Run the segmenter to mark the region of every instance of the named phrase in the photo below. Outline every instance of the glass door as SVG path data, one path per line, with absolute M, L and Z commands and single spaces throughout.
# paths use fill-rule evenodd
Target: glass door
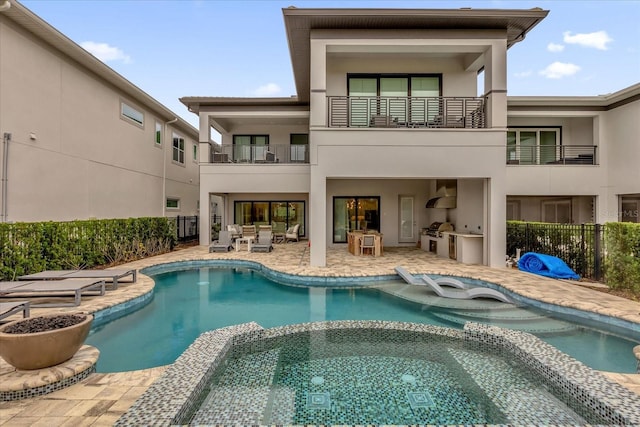
M 414 196 L 400 196 L 399 199 L 399 242 L 409 243 L 410 242 L 415 242 L 414 223 Z
M 348 82 L 349 98 L 349 126 L 354 127 L 368 127 L 371 119 L 371 116 L 377 114 L 376 100 L 377 100 L 377 78 L 349 78 Z
M 373 197 L 334 197 L 333 210 L 333 243 L 347 243 L 347 233 L 356 230 L 373 230 L 380 231 L 380 198 L 375 196 Z

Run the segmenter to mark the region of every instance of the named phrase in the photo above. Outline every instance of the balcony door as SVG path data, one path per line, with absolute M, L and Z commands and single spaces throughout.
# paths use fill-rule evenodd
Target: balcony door
M 268 149 L 269 141 L 269 135 L 233 135 L 233 158 L 234 162 L 248 162 L 265 161 L 265 153 Z

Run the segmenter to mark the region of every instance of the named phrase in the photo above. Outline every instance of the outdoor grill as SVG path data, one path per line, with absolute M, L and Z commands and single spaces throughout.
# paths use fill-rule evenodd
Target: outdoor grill
M 453 231 L 454 229 L 453 224 L 446 222 L 432 222 L 428 228 L 424 229 L 424 233 L 428 236 L 435 237 L 441 237 L 441 232 L 446 231 Z

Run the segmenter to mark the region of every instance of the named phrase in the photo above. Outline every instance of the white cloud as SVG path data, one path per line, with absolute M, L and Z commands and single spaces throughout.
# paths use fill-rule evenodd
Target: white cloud
M 563 51 L 565 46 L 560 44 L 557 44 L 552 42 L 547 45 L 547 50 L 551 52 L 561 52 Z
M 569 63 L 554 62 L 538 73 L 550 79 L 558 79 L 576 74 L 581 68 L 577 65 Z
M 127 55 L 120 49 L 116 47 L 111 46 L 106 43 L 99 43 L 91 41 L 85 41 L 80 44 L 82 48 L 83 48 L 99 59 L 104 62 L 115 61 L 121 61 L 125 63 L 130 63 L 131 59 L 129 55 Z
M 582 33 L 572 34 L 568 31 L 563 33 L 564 38 L 564 42 L 570 44 L 577 44 L 586 47 L 594 48 L 600 50 L 607 50 L 608 48 L 607 44 L 613 41 L 605 31 L 599 31 L 591 33 Z
M 530 70 L 526 70 L 528 71 L 518 72 L 514 73 L 514 76 L 518 78 L 522 78 L 531 76 L 533 72 Z
M 273 96 L 280 93 L 282 89 L 281 88 L 280 86 L 274 83 L 268 83 L 268 84 L 261 86 L 255 90 L 253 91 L 253 95 L 262 97 L 267 96 Z

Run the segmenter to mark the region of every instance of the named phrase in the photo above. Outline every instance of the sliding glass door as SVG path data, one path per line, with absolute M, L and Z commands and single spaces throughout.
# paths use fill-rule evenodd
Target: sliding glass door
M 374 196 L 369 197 L 334 197 L 333 202 L 333 243 L 347 243 L 347 233 L 354 230 L 373 230 L 380 231 L 380 197 Z

